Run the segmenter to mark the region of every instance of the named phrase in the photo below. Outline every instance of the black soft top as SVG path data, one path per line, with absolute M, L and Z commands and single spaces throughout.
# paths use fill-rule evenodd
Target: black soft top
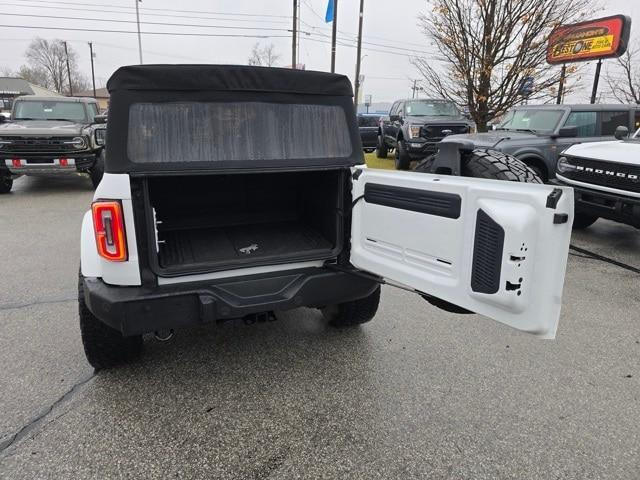
M 118 69 L 109 80 L 107 86 L 110 93 L 123 90 L 160 91 L 199 91 L 288 93 L 327 96 L 353 96 L 351 84 L 347 76 L 323 72 L 298 70 L 283 68 L 231 65 L 187 64 L 189 65 L 143 65 L 125 66 Z

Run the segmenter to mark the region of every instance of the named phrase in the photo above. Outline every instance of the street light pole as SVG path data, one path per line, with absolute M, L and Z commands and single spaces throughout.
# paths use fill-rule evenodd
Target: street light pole
M 137 29 L 138 40 L 139 54 L 139 63 L 143 65 L 143 59 L 142 48 L 141 37 L 140 24 L 139 9 L 138 4 L 140 0 L 134 0 L 135 2 L 136 15 Z
M 357 42 L 357 58 L 356 63 L 355 84 L 354 101 L 356 112 L 357 113 L 358 101 L 360 86 L 360 79 L 361 57 L 362 32 L 363 24 L 363 12 L 364 0 L 360 0 L 359 17 L 358 37 Z
M 336 51 L 337 29 L 338 7 L 338 0 L 333 0 L 333 17 L 332 32 L 331 55 L 331 73 L 335 73 L 335 63 Z
M 92 79 L 93 93 L 93 97 L 96 98 L 95 76 L 94 69 L 94 55 L 92 46 L 92 42 L 88 42 L 90 50 L 91 66 Z
M 66 59 L 67 72 L 68 76 L 69 88 L 69 96 L 73 96 L 73 92 L 71 79 L 70 66 L 67 43 L 66 41 L 63 42 L 64 46 Z
M 297 57 L 296 53 L 297 33 L 297 15 L 298 17 L 297 6 L 298 0 L 293 0 L 293 14 L 292 37 L 292 58 L 291 63 L 292 69 L 296 69 Z

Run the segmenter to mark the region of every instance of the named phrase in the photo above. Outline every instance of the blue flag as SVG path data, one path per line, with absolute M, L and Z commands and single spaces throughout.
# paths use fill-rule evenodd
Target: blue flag
M 328 0 L 328 3 L 325 18 L 326 23 L 331 23 L 334 19 L 334 0 Z

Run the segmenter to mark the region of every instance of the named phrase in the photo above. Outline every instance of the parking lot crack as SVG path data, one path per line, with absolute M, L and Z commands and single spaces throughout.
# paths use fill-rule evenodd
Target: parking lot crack
M 89 375 L 84 377 L 73 385 L 73 386 L 57 399 L 14 433 L 0 443 L 0 459 L 4 457 L 9 448 L 25 437 L 31 432 L 40 426 L 43 425 L 55 408 L 67 402 L 78 392 L 80 388 L 94 378 L 95 374 L 93 372 Z M 45 425 L 52 423 L 52 420 Z
M 35 300 L 31 302 L 19 303 L 12 303 L 0 305 L 0 311 L 12 310 L 17 309 L 25 308 L 38 305 L 45 305 L 61 303 L 66 303 L 74 301 L 77 301 L 77 297 L 75 296 L 73 297 L 65 297 L 39 300 Z

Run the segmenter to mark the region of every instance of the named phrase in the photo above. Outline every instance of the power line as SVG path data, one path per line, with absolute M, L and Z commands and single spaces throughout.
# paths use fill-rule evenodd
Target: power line
M 243 38 L 259 38 L 263 39 L 276 38 L 289 38 L 289 35 L 264 35 L 242 34 L 224 34 L 202 33 L 172 32 L 163 32 L 143 31 L 140 33 L 147 35 L 157 35 L 207 37 L 220 37 Z M 33 29 L 50 30 L 73 31 L 108 33 L 137 34 L 137 31 L 120 30 L 98 29 L 67 27 L 50 27 L 40 26 L 18 25 L 12 25 L 0 24 L 0 27 L 11 28 L 20 28 Z
M 155 22 L 141 21 L 140 24 L 169 26 L 190 27 L 212 28 L 229 29 L 259 30 L 270 31 L 289 31 L 288 29 L 267 27 L 250 27 L 222 25 L 212 25 L 190 24 L 163 22 Z M 97 18 L 77 17 L 60 16 L 50 15 L 26 14 L 9 13 L 4 13 L 3 16 L 15 16 L 35 18 L 63 19 L 68 20 L 76 20 L 93 21 L 117 23 L 137 24 L 137 22 L 132 20 L 104 19 Z
M 263 17 L 290 19 L 292 16 L 283 15 L 261 14 L 251 14 L 243 12 L 217 12 L 194 10 L 172 9 L 160 8 L 140 7 L 140 10 L 147 11 L 160 11 L 184 13 L 194 13 L 231 16 Z M 20 2 L 41 3 L 49 4 L 53 3 L 65 5 L 79 6 L 83 6 L 83 3 L 62 1 L 57 0 L 53 1 L 45 0 L 12 0 Z M 93 4 L 93 6 L 99 6 L 113 8 L 119 8 L 127 10 L 135 10 L 135 7 L 115 5 L 113 4 Z
M 231 18 L 217 17 L 204 17 L 201 15 L 196 16 L 192 15 L 181 15 L 173 13 L 167 13 L 163 14 L 157 13 L 145 13 L 145 16 L 161 17 L 182 18 L 208 20 L 260 23 L 278 24 L 280 23 L 289 25 L 288 21 L 284 20 L 270 19 L 272 20 L 252 19 Z M 46 9 L 59 11 L 62 7 L 67 10 L 86 12 L 113 13 L 124 15 L 127 15 L 133 12 L 129 12 L 114 10 L 85 8 L 87 7 L 78 8 L 68 7 L 39 5 L 28 5 L 2 2 L 2 5 L 7 6 L 14 6 L 22 8 L 41 9 Z M 48 2 L 48 5 L 51 5 L 57 2 Z M 124 7 L 115 7 L 119 9 Z M 34 0 L 26 0 L 30 1 Z

